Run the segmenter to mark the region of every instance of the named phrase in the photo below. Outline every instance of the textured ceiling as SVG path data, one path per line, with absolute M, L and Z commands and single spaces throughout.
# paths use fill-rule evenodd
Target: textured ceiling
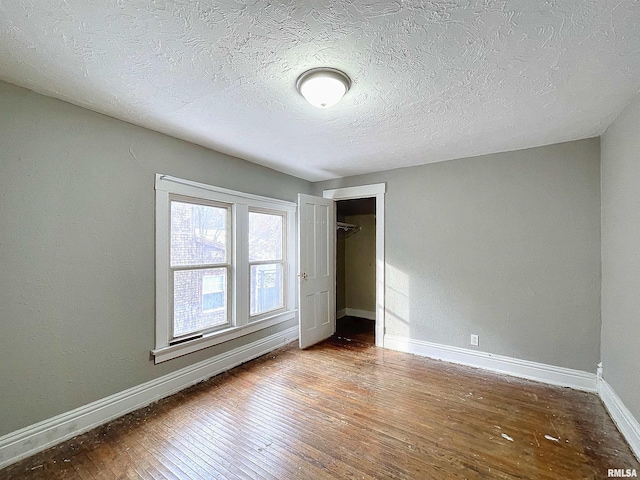
M 84 0 L 0 0 L 0 79 L 158 131 L 311 180 L 316 180 L 599 136 L 640 88 L 640 2 L 636 0 L 522 0 L 308 1 Z M 354 82 L 351 90 L 339 105 L 325 111 L 308 105 L 294 88 L 299 73 L 316 66 L 332 66 L 346 71 Z

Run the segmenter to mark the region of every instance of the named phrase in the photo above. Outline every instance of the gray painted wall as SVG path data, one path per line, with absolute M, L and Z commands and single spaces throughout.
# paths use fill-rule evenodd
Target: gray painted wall
M 579 141 L 500 154 L 451 161 L 334 180 L 314 184 L 315 193 L 320 196 L 323 189 L 386 182 L 385 240 L 386 272 L 386 325 L 388 334 L 470 349 L 469 334 L 480 334 L 480 350 L 548 364 L 594 372 L 600 359 L 600 151 L 598 138 Z
M 602 236 L 602 339 L 601 352 L 603 364 L 603 377 L 612 387 L 636 419 L 640 421 L 640 377 L 637 372 L 640 361 L 640 349 L 637 344 L 640 337 L 640 135 L 640 94 L 633 101 L 606 131 L 601 140 Z
M 142 383 L 295 324 L 295 321 L 155 366 L 148 352 L 154 347 L 154 173 L 163 173 L 237 190 L 294 201 L 298 192 L 310 193 L 310 183 L 117 120 L 0 82 L 0 289 L 0 436 Z
M 374 214 L 346 216 L 345 222 L 361 226 L 361 230 L 349 236 L 345 240 L 345 307 L 370 312 L 375 315 L 376 307 L 376 227 Z

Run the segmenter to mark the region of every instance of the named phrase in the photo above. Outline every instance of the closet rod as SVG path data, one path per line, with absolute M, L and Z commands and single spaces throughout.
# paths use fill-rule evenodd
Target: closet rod
M 361 228 L 359 225 L 351 224 L 343 222 L 336 222 L 336 227 L 337 229 L 341 229 L 346 231 L 351 230 L 359 231 Z

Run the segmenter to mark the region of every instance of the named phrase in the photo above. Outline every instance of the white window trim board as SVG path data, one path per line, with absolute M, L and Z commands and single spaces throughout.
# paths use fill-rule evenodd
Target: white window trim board
M 249 323 L 245 325 L 231 327 L 213 332 L 192 340 L 152 350 L 151 352 L 154 356 L 154 361 L 156 364 L 206 348 L 220 344 L 234 339 L 296 318 L 297 310 L 293 310 L 280 313 L 272 317 Z
M 279 209 L 295 212 L 297 207 L 296 203 L 288 201 L 241 192 L 201 183 L 161 174 L 156 174 L 155 181 L 155 187 L 156 191 L 170 191 L 174 194 L 203 198 L 229 203 L 246 203 L 247 200 L 251 201 L 252 205 L 256 205 L 266 209 L 273 209 L 275 205 Z M 208 197 L 206 192 L 210 192 L 215 193 L 215 198 Z

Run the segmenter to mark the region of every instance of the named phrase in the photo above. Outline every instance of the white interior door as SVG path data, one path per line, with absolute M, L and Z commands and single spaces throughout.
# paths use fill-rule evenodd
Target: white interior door
M 299 290 L 299 348 L 306 348 L 334 335 L 336 327 L 335 298 L 335 270 L 334 254 L 336 233 L 335 228 L 335 209 L 333 200 L 301 194 L 298 194 L 298 201 Z

